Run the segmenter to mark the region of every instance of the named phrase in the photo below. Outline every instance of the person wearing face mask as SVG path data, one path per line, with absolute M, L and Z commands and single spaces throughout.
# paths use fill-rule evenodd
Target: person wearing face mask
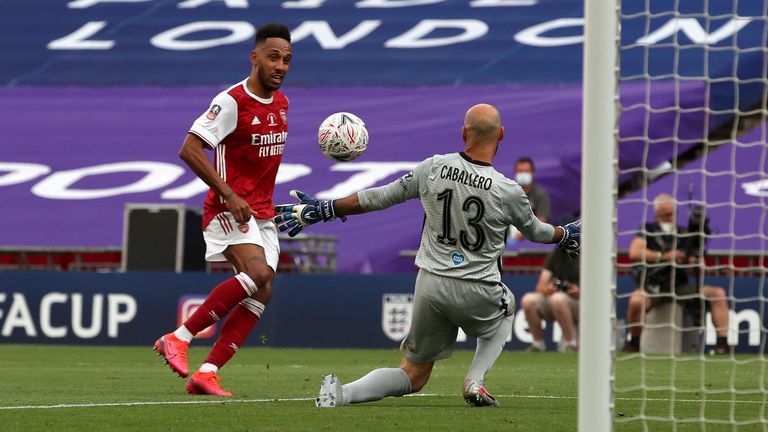
M 726 354 L 731 351 L 727 343 L 727 334 L 729 322 L 729 314 L 725 291 L 723 288 L 691 282 L 686 268 L 678 265 L 698 263 L 700 259 L 685 252 L 692 238 L 685 228 L 676 224 L 676 203 L 670 194 L 659 194 L 653 200 L 656 222 L 647 223 L 633 240 L 629 250 L 630 259 L 644 269 L 638 279 L 639 287 L 630 297 L 627 315 L 627 323 L 631 338 L 621 351 L 628 352 L 639 352 L 644 314 L 658 302 L 665 299 L 648 297 L 647 293 L 655 293 L 674 292 L 679 296 L 689 295 L 699 293 L 700 297 L 708 302 L 717 335 L 715 353 Z
M 515 180 L 522 188 L 529 200 L 532 209 L 537 218 L 542 222 L 547 222 L 550 218 L 551 209 L 550 204 L 550 198 L 547 191 L 533 182 L 535 173 L 535 167 L 531 158 L 527 157 L 522 157 L 516 160 L 514 176 Z M 522 234 L 513 227 L 510 227 L 511 231 L 510 239 L 515 242 L 524 238 Z

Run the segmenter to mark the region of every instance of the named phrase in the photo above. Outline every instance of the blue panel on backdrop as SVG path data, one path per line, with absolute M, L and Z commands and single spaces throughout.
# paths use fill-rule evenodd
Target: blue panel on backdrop
M 269 21 L 285 22 L 294 33 L 295 63 L 287 82 L 292 85 L 392 84 L 397 85 L 580 81 L 583 0 L 361 0 L 357 1 L 329 0 L 164 0 L 4 0 L 0 26 L 0 84 L 61 84 L 96 85 L 141 84 L 164 85 L 217 84 L 237 81 L 247 73 L 254 28 Z M 765 24 L 761 2 L 739 1 L 736 11 L 730 2 L 686 1 L 678 18 L 666 13 L 679 1 L 654 0 L 651 23 L 642 9 L 651 2 L 626 2 L 622 27 L 622 42 L 632 46 L 622 52 L 621 68 L 629 74 L 646 73 L 656 76 L 672 73 L 698 77 L 718 66 L 731 66 L 736 56 L 730 50 L 704 50 L 711 47 L 762 45 Z M 668 46 L 672 41 L 684 45 L 704 42 L 708 45 L 677 53 Z M 652 34 L 642 42 L 647 23 Z M 704 11 L 713 16 L 704 20 Z
M 4 343 L 90 344 L 109 345 L 150 345 L 160 334 L 173 330 L 195 298 L 201 298 L 226 275 L 146 273 L 110 274 L 75 273 L 38 273 L 8 272 L 0 274 L 0 340 Z M 280 275 L 275 284 L 275 295 L 247 344 L 253 346 L 292 347 L 397 348 L 409 325 L 414 275 L 365 276 L 361 275 Z M 761 331 L 762 309 L 756 300 L 736 303 L 734 327 L 739 328 L 737 351 L 756 352 L 764 336 Z M 531 340 L 523 314 L 518 310 L 510 349 L 522 349 Z M 733 287 L 737 297 L 753 297 L 763 289 L 758 278 L 737 278 Z M 535 284 L 536 276 L 505 277 L 505 282 L 513 291 L 519 301 Z M 628 277 L 620 277 L 618 290 L 622 295 L 631 292 L 634 284 Z M 474 341 L 461 335 L 456 348 L 473 349 Z M 550 327 L 546 333 L 547 343 L 553 349 L 556 332 Z M 617 304 L 617 314 L 620 318 L 626 315 L 626 298 Z M 728 279 L 722 278 L 707 282 L 727 287 Z M 212 335 L 195 343 L 211 344 Z

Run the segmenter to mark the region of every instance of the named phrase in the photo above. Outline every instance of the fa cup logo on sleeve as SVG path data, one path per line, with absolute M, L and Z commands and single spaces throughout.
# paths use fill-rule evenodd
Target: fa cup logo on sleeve
M 212 105 L 207 115 L 206 116 L 207 119 L 211 120 L 215 120 L 221 110 L 221 106 L 215 104 L 213 105 Z

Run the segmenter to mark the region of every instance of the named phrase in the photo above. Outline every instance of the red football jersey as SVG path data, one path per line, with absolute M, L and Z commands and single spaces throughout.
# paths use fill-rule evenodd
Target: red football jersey
M 261 98 L 248 91 L 245 80 L 216 95 L 209 109 L 194 122 L 189 132 L 199 136 L 215 151 L 215 166 L 217 172 L 233 191 L 246 201 L 259 219 L 269 219 L 275 215 L 272 199 L 276 177 L 284 149 L 287 136 L 287 122 L 288 100 L 280 91 L 275 91 L 270 99 Z M 224 200 L 212 188 L 205 199 L 203 221 L 204 228 L 218 214 L 228 210 Z

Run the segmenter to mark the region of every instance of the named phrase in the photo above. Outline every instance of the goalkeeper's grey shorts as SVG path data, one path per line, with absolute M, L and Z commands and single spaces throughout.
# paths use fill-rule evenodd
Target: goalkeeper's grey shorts
M 514 296 L 508 288 L 502 284 L 494 284 L 485 282 L 469 281 L 437 275 L 420 269 L 416 281 L 411 326 L 408 334 L 401 344 L 401 350 L 408 359 L 417 363 L 425 363 L 451 357 L 460 326 L 468 336 L 488 338 L 493 335 L 503 319 L 514 314 L 515 306 Z

